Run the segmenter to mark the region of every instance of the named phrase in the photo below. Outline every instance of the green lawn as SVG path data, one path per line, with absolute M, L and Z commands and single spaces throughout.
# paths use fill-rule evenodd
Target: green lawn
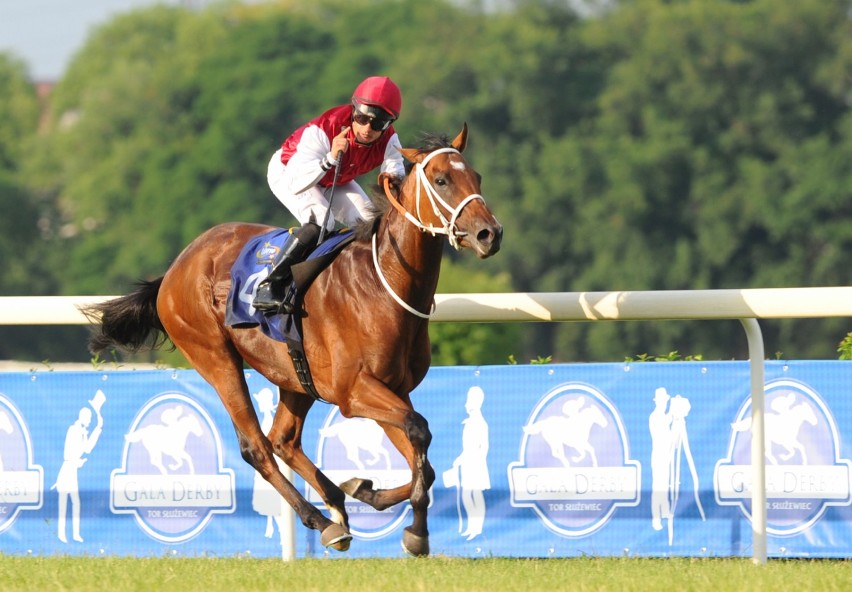
M 847 591 L 852 589 L 852 560 L 771 560 L 765 565 L 754 565 L 750 559 L 624 558 L 520 559 L 497 558 L 467 559 L 434 557 L 423 559 L 303 559 L 288 563 L 272 559 L 136 558 L 98 557 L 89 558 L 0 556 L 0 590 L 108 590 L 237 592 L 242 590 L 300 592 L 333 590 L 360 591 L 469 591 L 570 590 L 574 592 L 598 590 L 637 591 L 675 590 L 679 592 L 696 591 Z

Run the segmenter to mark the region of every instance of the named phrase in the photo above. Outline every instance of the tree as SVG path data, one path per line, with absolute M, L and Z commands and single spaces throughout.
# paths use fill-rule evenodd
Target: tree
M 655 290 L 848 284 L 850 169 L 852 38 L 847 0 L 804 0 L 800 2 L 689 0 L 626 0 L 589 18 L 579 18 L 566 2 L 523 0 L 509 10 L 487 12 L 455 2 L 325 0 L 218 6 L 198 11 L 159 7 L 123 15 L 94 32 L 51 98 L 47 132 L 22 145 L 21 175 L 10 180 L 31 195 L 50 256 L 30 264 L 60 292 L 85 294 L 123 292 L 134 279 L 159 275 L 186 243 L 212 224 L 239 218 L 288 225 L 293 221 L 269 193 L 264 176 L 267 159 L 287 133 L 329 105 L 345 101 L 359 79 L 380 72 L 394 77 L 404 89 L 403 116 L 396 126 L 405 145 L 415 146 L 421 129 L 454 134 L 465 120 L 472 126 L 467 158 L 483 176 L 483 194 L 506 228 L 502 252 L 484 264 L 449 255 L 447 264 L 465 274 L 486 274 L 511 291 Z M 513 345 L 516 359 L 610 360 L 645 352 L 677 351 L 726 358 L 746 352 L 738 324 L 628 323 L 541 325 L 523 327 L 524 343 Z M 765 330 L 768 348 L 794 356 L 829 356 L 848 328 L 833 321 L 772 323 Z M 467 360 L 469 335 L 449 335 L 436 335 L 436 359 Z M 502 339 L 498 331 L 479 340 Z
M 68 269 L 76 279 L 74 290 L 84 293 L 122 290 L 137 278 L 162 274 L 171 259 L 196 236 L 214 224 L 235 219 L 258 221 L 283 219 L 265 184 L 266 162 L 286 129 L 296 126 L 309 111 L 303 84 L 314 63 L 323 63 L 327 38 L 309 24 L 279 13 L 261 21 L 249 14 L 242 20 L 230 20 L 229 14 L 212 10 L 199 13 L 160 7 L 122 16 L 96 32 L 69 70 L 69 82 L 57 89 L 55 129 L 45 150 L 52 151 L 61 167 L 59 211 L 65 225 L 73 229 L 67 241 Z M 313 60 L 304 60 L 304 53 L 316 52 Z
M 830 222 L 849 218 L 849 171 L 837 168 L 849 149 L 848 121 L 849 29 L 845 2 L 805 2 L 779 5 L 773 2 L 722 3 L 697 0 L 680 2 L 635 1 L 585 25 L 582 32 L 587 51 L 610 59 L 606 85 L 596 98 L 596 114 L 562 136 L 537 140 L 541 147 L 520 160 L 535 180 L 524 185 L 523 200 L 537 207 L 519 207 L 517 225 L 547 230 L 548 244 L 539 246 L 542 255 L 525 275 L 546 289 L 576 290 L 645 290 L 847 284 L 850 275 L 836 253 L 849 251 L 850 231 Z M 682 325 L 620 324 L 602 328 L 559 327 L 539 337 L 538 347 L 554 348 L 559 333 L 560 354 L 576 359 L 618 359 L 618 352 L 687 350 L 726 358 L 741 336 L 697 333 Z M 834 348 L 835 338 L 812 343 L 800 338 L 795 355 L 825 355 Z M 545 211 L 563 222 L 563 232 L 554 231 L 552 222 L 540 227 Z M 818 183 L 816 175 L 827 175 L 832 181 Z M 592 339 L 593 332 L 605 332 L 605 339 Z M 770 329 L 769 343 L 782 334 Z
M 522 328 L 518 324 L 504 323 L 455 323 L 443 322 L 430 324 L 429 329 L 432 346 L 432 365 L 470 365 L 505 364 L 510 356 L 516 354 Z M 442 268 L 438 289 L 439 294 L 454 293 L 487 293 L 511 291 L 510 277 L 507 273 L 494 274 L 486 270 L 473 271 L 462 267 L 445 258 Z
M 38 123 L 39 106 L 35 88 L 28 80 L 23 63 L 6 54 L 0 54 L 0 211 L 4 212 L 0 218 L 0 248 L 4 263 L 0 270 L 0 292 L 7 295 L 38 293 L 45 283 L 37 272 L 39 260 L 48 253 L 37 238 L 39 234 L 39 209 L 27 188 L 25 179 L 21 172 L 22 162 L 26 143 L 35 135 Z

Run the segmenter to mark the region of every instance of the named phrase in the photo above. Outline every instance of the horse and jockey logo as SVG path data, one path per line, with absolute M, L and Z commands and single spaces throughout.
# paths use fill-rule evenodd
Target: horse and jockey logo
M 272 264 L 281 249 L 280 247 L 266 240 L 257 250 L 255 254 L 256 258 L 256 265 L 267 265 Z
M 235 509 L 235 484 L 233 470 L 222 468 L 223 453 L 220 435 L 208 413 L 193 400 L 183 394 L 167 393 L 153 398 L 139 411 L 126 434 L 121 468 L 113 471 L 111 477 L 111 510 L 115 513 L 133 514 L 138 525 L 152 538 L 168 543 L 183 542 L 197 535 L 216 513 L 232 513 Z
M 376 489 L 391 489 L 408 483 L 411 479 L 411 471 L 403 456 L 398 452 L 377 423 L 370 419 L 356 418 L 345 419 L 336 408 L 332 408 L 319 432 L 317 466 L 335 483 L 341 483 L 354 477 L 372 480 Z M 376 539 L 388 535 L 400 526 L 411 509 L 408 501 L 379 511 L 364 503 L 347 496 L 345 505 L 350 521 L 350 530 L 353 536 L 364 539 Z M 322 505 L 322 500 L 312 488 L 307 487 L 306 496 L 311 503 Z
M 570 537 L 585 536 L 601 528 L 619 506 L 636 506 L 640 502 L 640 463 L 629 458 L 629 445 L 621 418 L 604 395 L 589 385 L 573 383 L 554 388 L 539 401 L 523 430 L 520 448 L 520 460 L 508 466 L 512 506 L 531 508 L 548 528 L 559 534 Z
M 835 420 L 818 394 L 807 385 L 793 380 L 775 380 L 765 386 L 766 410 L 764 417 L 767 503 L 767 532 L 777 536 L 795 535 L 809 528 L 823 515 L 828 506 L 852 504 L 850 492 L 850 460 L 840 458 L 840 438 Z M 746 517 L 750 518 L 752 489 L 751 464 L 751 399 L 744 402 L 732 426 L 727 458 L 717 461 L 715 473 L 716 500 L 719 504 L 738 506 Z
M 14 404 L 0 393 L 0 534 L 8 529 L 15 521 L 20 511 L 40 509 L 42 505 L 43 477 L 43 468 L 33 463 L 33 450 L 29 430 L 22 416 Z

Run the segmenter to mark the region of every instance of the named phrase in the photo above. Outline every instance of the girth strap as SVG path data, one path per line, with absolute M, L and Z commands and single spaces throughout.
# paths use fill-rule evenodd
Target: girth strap
M 300 342 L 288 341 L 288 350 L 294 365 L 300 383 L 307 393 L 316 401 L 326 402 L 319 394 L 316 389 L 313 380 L 305 354 Z

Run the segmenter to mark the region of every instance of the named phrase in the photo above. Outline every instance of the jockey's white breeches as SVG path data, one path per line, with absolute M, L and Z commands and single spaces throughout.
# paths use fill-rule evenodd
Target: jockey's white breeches
M 363 189 L 354 181 L 335 186 L 332 200 L 332 188 L 315 185 L 300 193 L 294 194 L 290 192 L 285 181 L 286 166 L 280 161 L 281 152 L 280 148 L 270 159 L 267 175 L 269 186 L 276 197 L 302 225 L 312 220 L 318 225 L 322 225 L 329 207 L 330 198 L 333 220 L 330 216 L 326 230 L 334 230 L 335 219 L 345 226 L 350 227 L 360 220 L 368 220 L 374 216 L 370 201 Z

